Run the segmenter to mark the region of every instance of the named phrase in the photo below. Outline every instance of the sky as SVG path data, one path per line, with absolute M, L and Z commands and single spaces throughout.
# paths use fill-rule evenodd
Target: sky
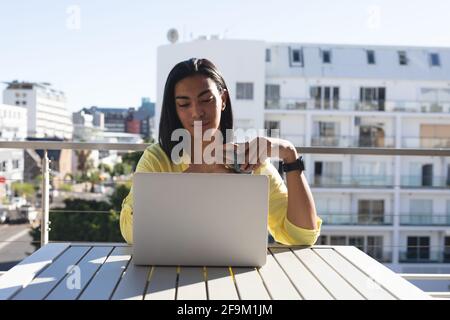
M 181 41 L 188 41 L 201 35 L 217 34 L 222 38 L 235 39 L 264 40 L 270 42 L 289 42 L 353 44 L 431 46 L 450 47 L 450 1 L 446 0 L 257 0 L 230 0 L 222 1 L 192 0 L 187 1 L 163 0 L 57 0 L 0 0 L 0 82 L 16 80 L 23 81 L 48 82 L 67 95 L 69 110 L 74 111 L 94 105 L 104 107 L 124 107 L 139 106 L 141 97 L 149 97 L 153 102 L 156 97 L 156 51 L 158 46 L 168 44 L 167 31 L 175 27 L 179 32 Z M 1 83 L 0 90 L 6 86 Z

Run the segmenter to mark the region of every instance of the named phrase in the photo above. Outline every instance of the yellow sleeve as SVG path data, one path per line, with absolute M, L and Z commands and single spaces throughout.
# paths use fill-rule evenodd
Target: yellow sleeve
M 132 186 L 128 195 L 124 199 L 122 203 L 122 207 L 120 215 L 120 227 L 121 233 L 123 237 L 128 244 L 133 244 L 133 214 L 133 186 Z M 137 165 L 135 172 L 161 172 L 162 170 L 161 164 L 155 155 L 146 148 Z
M 315 244 L 320 233 L 322 221 L 319 217 L 318 219 L 317 228 L 312 230 L 301 228 L 291 223 L 287 218 L 288 190 L 282 178 L 275 167 L 268 160 L 261 168 L 260 173 L 268 175 L 270 183 L 268 227 L 269 231 L 277 242 L 288 245 L 307 245 L 309 246 Z

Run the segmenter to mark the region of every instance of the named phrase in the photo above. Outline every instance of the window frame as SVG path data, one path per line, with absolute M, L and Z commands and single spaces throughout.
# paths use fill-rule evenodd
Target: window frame
M 304 62 L 303 49 L 298 47 L 296 48 L 289 47 L 289 62 L 291 67 L 302 67 L 304 66 Z M 294 61 L 294 55 L 297 51 L 298 53 L 299 61 Z
M 236 100 L 254 100 L 254 83 L 252 82 L 236 82 Z

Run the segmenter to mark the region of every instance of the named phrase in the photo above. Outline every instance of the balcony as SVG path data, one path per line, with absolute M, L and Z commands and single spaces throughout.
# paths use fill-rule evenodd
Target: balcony
M 450 187 L 450 179 L 447 177 L 434 176 L 424 175 L 401 175 L 401 188 L 422 188 L 441 189 Z
M 396 100 L 385 100 L 363 101 L 352 99 L 323 99 L 319 100 L 308 98 L 303 98 L 287 97 L 289 98 L 270 99 L 266 99 L 265 104 L 265 110 L 290 110 L 294 111 L 309 110 L 322 111 L 351 111 L 374 112 L 392 112 L 425 113 L 450 113 L 450 101 L 418 101 Z
M 373 248 L 368 248 L 365 252 L 370 256 L 376 260 L 382 263 L 392 263 L 393 261 L 393 252 L 391 251 L 387 251 L 382 248 L 376 247 L 371 247 Z
M 340 147 L 357 147 L 386 148 L 393 148 L 395 145 L 395 137 L 385 137 L 379 138 L 373 137 L 355 136 L 351 136 L 341 135 L 339 136 L 312 136 L 311 141 L 311 146 L 317 146 Z
M 353 175 L 329 176 L 315 175 L 312 183 L 311 184 L 312 187 L 325 188 L 393 188 L 394 185 L 393 180 L 393 176 L 381 175 Z
M 450 136 L 449 138 L 419 137 L 402 137 L 402 147 L 405 148 L 450 148 Z
M 439 215 L 430 213 L 431 214 L 400 214 L 400 225 L 405 226 L 450 226 L 450 214 L 443 214 Z
M 419 248 L 411 248 L 406 251 L 399 251 L 399 262 L 404 263 L 450 263 L 450 252 L 446 249 L 442 248 L 437 250 L 433 250 L 429 247 L 423 247 Z
M 360 226 L 391 226 L 393 223 L 393 215 L 389 214 L 356 214 L 334 213 L 320 213 L 320 217 L 322 218 L 324 225 L 343 226 L 351 226 L 355 225 Z

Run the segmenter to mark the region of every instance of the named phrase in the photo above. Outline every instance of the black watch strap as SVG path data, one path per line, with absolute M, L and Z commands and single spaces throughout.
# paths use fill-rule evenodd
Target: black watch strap
M 285 172 L 289 172 L 294 170 L 298 170 L 301 172 L 305 170 L 303 158 L 301 155 L 296 161 L 289 163 L 283 163 L 283 171 Z

